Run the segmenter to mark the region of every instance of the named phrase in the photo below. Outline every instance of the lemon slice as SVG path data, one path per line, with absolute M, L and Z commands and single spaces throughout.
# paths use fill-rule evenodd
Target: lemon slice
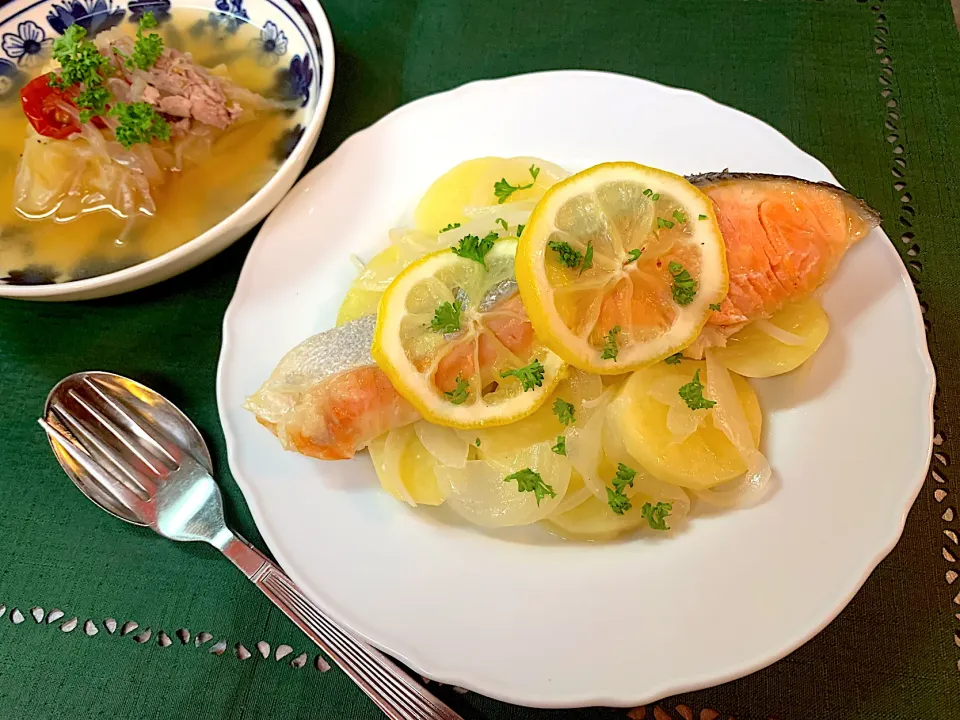
M 374 359 L 387 374 L 396 389 L 432 423 L 461 428 L 474 428 L 506 424 L 531 414 L 551 395 L 553 389 L 565 374 L 565 363 L 535 338 L 513 281 L 517 240 L 506 239 L 494 243 L 480 261 L 460 256 L 448 249 L 425 256 L 402 271 L 386 290 L 380 301 L 372 351 Z
M 539 202 L 521 236 L 515 270 L 522 299 L 539 338 L 570 364 L 591 372 L 606 374 L 622 373 L 648 365 L 683 349 L 697 337 L 709 317 L 712 306 L 725 297 L 728 285 L 725 248 L 710 199 L 678 175 L 633 163 L 622 162 L 597 165 L 552 186 Z

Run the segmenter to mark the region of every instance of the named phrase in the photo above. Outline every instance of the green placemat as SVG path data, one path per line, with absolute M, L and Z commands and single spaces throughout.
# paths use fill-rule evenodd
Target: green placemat
M 938 447 L 930 476 L 909 518 L 903 538 L 844 612 L 816 638 L 777 664 L 741 680 L 630 711 L 630 718 L 818 718 L 960 718 L 960 593 L 956 514 L 949 462 L 957 439 L 957 382 L 949 370 L 959 351 L 960 326 L 956 229 L 960 218 L 960 45 L 947 0 L 633 0 L 626 2 L 575 0 L 328 0 L 325 4 L 337 41 L 337 78 L 331 108 L 313 162 L 322 160 L 346 137 L 406 101 L 480 78 L 553 68 L 593 68 L 627 73 L 699 91 L 763 119 L 825 162 L 849 189 L 867 198 L 885 216 L 884 227 L 911 269 L 926 310 L 931 348 L 939 369 Z M 222 318 L 250 241 L 249 237 L 212 261 L 170 282 L 119 298 L 81 304 L 48 305 L 0 302 L 0 459 L 0 718 L 376 718 L 379 714 L 338 670 L 321 672 L 309 643 L 230 566 L 209 548 L 176 545 L 114 520 L 91 506 L 65 479 L 34 422 L 48 389 L 64 375 L 82 369 L 109 369 L 140 379 L 179 403 L 210 439 L 232 521 L 249 538 L 261 542 L 227 467 L 213 390 Z M 516 708 L 444 687 L 437 692 L 467 718 L 626 718 L 628 710 L 539 711 Z

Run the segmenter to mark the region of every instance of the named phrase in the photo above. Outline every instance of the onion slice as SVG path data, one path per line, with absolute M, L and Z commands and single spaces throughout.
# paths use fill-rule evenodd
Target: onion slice
M 456 431 L 451 428 L 436 425 L 423 420 L 414 423 L 414 429 L 418 438 L 424 447 L 439 464 L 455 468 L 462 468 L 466 466 L 469 448 Z
M 758 319 L 753 323 L 756 328 L 778 341 L 789 346 L 802 346 L 806 341 L 804 337 L 788 331 L 775 325 L 767 319 Z
M 747 466 L 747 470 L 739 481 L 730 490 L 698 491 L 697 495 L 708 502 L 726 507 L 754 505 L 761 500 L 770 486 L 771 469 L 767 459 L 756 449 L 747 419 L 728 370 L 712 351 L 706 351 L 707 378 L 707 392 L 717 404 L 712 408 L 714 423 L 723 432 L 738 451 Z

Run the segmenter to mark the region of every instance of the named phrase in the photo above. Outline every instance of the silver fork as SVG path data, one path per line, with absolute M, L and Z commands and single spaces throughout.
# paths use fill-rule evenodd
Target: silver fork
M 223 513 L 221 494 L 211 474 L 210 455 L 198 430 L 178 408 L 154 391 L 127 378 L 110 373 L 90 372 L 68 376 L 51 391 L 41 423 L 64 470 L 88 497 L 108 512 L 129 522 L 147 526 L 166 538 L 183 541 L 205 541 L 220 550 L 282 611 L 345 671 L 387 716 L 395 720 L 461 720 L 459 716 L 378 651 L 348 634 L 314 605 L 277 565 L 226 526 Z

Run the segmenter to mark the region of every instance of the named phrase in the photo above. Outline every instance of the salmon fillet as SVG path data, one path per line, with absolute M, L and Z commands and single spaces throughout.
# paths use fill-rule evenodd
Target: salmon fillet
M 728 295 L 711 317 L 698 345 L 708 347 L 748 322 L 774 314 L 786 304 L 807 297 L 827 280 L 849 248 L 880 223 L 878 213 L 840 187 L 781 176 L 725 172 L 687 177 L 712 199 L 726 247 L 730 282 Z M 259 422 L 276 434 L 285 448 L 322 459 L 348 459 L 382 433 L 420 419 L 419 413 L 398 393 L 370 355 L 376 317 L 368 316 L 309 338 L 287 354 L 264 385 L 245 404 Z M 533 330 L 517 293 L 500 300 L 479 339 L 455 345 L 439 364 L 433 381 L 441 391 L 454 388 L 457 376 L 474 374 L 477 360 L 484 378 L 503 350 L 523 357 L 534 342 Z
M 688 177 L 689 181 L 703 190 L 712 199 L 726 247 L 729 277 L 729 291 L 718 312 L 713 313 L 708 324 L 722 327 L 739 326 L 756 319 L 769 317 L 788 303 L 806 298 L 824 283 L 833 272 L 848 249 L 879 224 L 879 216 L 873 209 L 844 190 L 831 184 L 811 182 L 788 177 L 758 174 L 737 174 L 726 172 Z

